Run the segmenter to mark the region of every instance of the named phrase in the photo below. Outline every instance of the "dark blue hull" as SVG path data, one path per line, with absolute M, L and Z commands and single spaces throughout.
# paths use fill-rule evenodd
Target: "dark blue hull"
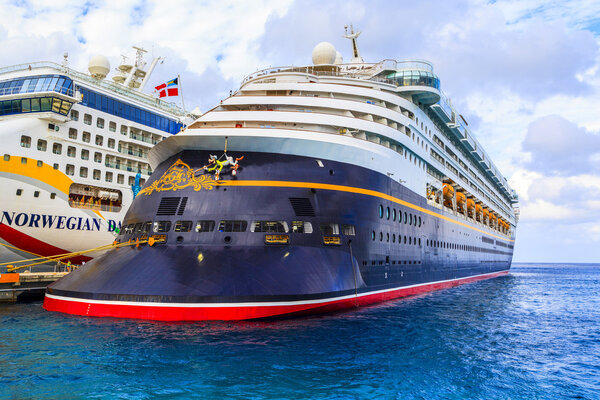
M 179 175 L 181 189 L 140 193 L 129 210 L 123 225 L 170 220 L 171 230 L 161 233 L 122 233 L 119 242 L 166 234 L 166 241 L 154 245 L 115 249 L 48 287 L 45 308 L 78 314 L 128 316 L 162 319 L 150 311 L 136 314 L 106 311 L 107 304 L 112 307 L 159 306 L 165 311 L 171 307 L 193 308 L 207 306 L 212 312 L 203 319 L 249 318 L 308 311 L 334 304 L 339 308 L 386 299 L 504 273 L 509 270 L 512 257 L 513 239 L 473 221 L 429 205 L 425 198 L 386 176 L 359 166 L 321 160 L 322 167 L 315 159 L 277 154 L 246 153 L 235 176 L 224 169 L 217 185 L 183 187 L 186 179 Z M 203 178 L 201 167 L 206 164 L 209 152 L 185 151 L 163 162 L 146 185 L 146 190 L 180 159 L 194 170 L 192 180 Z M 214 221 L 214 230 L 206 232 L 174 232 L 177 221 Z M 279 221 L 287 223 L 288 232 L 252 232 L 258 221 Z M 236 307 L 249 310 L 249 304 L 275 308 L 265 313 L 231 311 Z M 305 229 L 312 225 L 312 233 L 292 231 L 299 221 Z M 231 228 L 220 221 L 246 221 Z

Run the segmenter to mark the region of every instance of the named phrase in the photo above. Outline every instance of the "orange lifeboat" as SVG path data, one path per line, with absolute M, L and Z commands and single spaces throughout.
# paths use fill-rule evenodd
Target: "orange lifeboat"
M 458 209 L 464 214 L 465 210 L 466 201 L 466 197 L 464 193 L 462 192 L 456 192 L 456 200 Z
M 455 192 L 454 187 L 449 184 L 444 184 L 443 187 L 443 191 L 444 205 L 448 207 L 453 208 L 453 201 Z
M 467 206 L 468 216 L 472 218 L 474 217 L 475 209 L 475 203 L 473 199 L 472 198 L 468 198 L 467 201 Z
M 476 220 L 479 222 L 483 221 L 482 220 L 482 215 L 483 209 L 481 204 L 476 204 L 475 209 Z
M 486 223 L 488 222 L 489 218 L 489 211 L 488 209 L 484 207 L 483 210 L 483 222 Z

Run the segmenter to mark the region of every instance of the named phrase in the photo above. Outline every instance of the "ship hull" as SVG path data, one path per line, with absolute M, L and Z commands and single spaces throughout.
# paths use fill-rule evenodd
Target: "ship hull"
M 209 180 L 201 168 L 211 152 L 185 151 L 162 163 L 144 189 L 170 175 L 171 168 L 182 163 L 193 172 L 188 176 L 205 177 L 197 182 L 215 182 L 207 187 L 195 186 L 185 181 L 167 191 L 142 191 L 128 212 L 123 225 L 169 220 L 174 227 L 178 221 L 214 220 L 217 229 L 206 232 L 166 232 L 166 241 L 155 245 L 115 249 L 99 257 L 48 287 L 44 307 L 48 310 L 80 315 L 168 320 L 239 320 L 327 312 L 361 306 L 501 275 L 508 273 L 512 257 L 512 239 L 474 221 L 429 204 L 424 196 L 413 192 L 389 177 L 363 167 L 334 161 L 270 153 L 247 153 L 237 174 L 224 174 L 218 182 Z M 281 221 L 291 226 L 298 221 L 311 226 L 310 232 L 278 232 L 288 240 L 284 243 L 269 242 L 267 237 L 273 233 L 252 231 L 257 221 Z M 246 221 L 248 227 L 236 232 L 219 229 L 223 221 Z M 143 233 L 126 232 L 118 238 L 122 241 L 143 239 Z M 180 204 L 170 211 L 161 208 L 167 196 Z M 326 231 L 334 223 L 338 230 Z

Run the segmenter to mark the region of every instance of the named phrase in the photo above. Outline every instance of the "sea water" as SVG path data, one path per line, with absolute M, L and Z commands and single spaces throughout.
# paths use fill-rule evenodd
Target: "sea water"
M 41 302 L 0 306 L 0 399 L 225 399 L 302 399 L 600 399 L 600 265 L 544 264 L 516 264 L 510 275 L 342 313 L 277 321 L 232 322 L 167 323 L 120 319 L 79 317 L 44 311 Z

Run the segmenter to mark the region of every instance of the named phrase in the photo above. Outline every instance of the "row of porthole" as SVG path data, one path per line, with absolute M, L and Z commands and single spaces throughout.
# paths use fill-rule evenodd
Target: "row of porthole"
M 421 239 L 416 237 L 398 235 L 398 243 L 403 244 L 416 245 L 421 246 Z M 385 238 L 386 238 L 386 242 L 390 242 L 390 238 L 391 236 L 392 243 L 396 243 L 396 234 L 392 234 L 390 237 L 390 233 L 386 233 Z M 383 243 L 384 237 L 383 232 L 379 232 L 379 241 Z M 372 240 L 375 241 L 377 236 L 375 231 L 372 231 Z
M 379 205 L 379 217 L 384 219 L 384 211 L 385 211 L 385 218 L 388 220 L 392 219 L 394 221 L 398 220 L 399 224 L 400 223 L 408 224 L 414 226 L 421 227 L 423 222 L 421 216 L 414 215 L 411 213 L 400 211 L 393 208 L 390 211 L 390 207 L 386 207 L 385 210 L 384 209 L 383 205 Z

